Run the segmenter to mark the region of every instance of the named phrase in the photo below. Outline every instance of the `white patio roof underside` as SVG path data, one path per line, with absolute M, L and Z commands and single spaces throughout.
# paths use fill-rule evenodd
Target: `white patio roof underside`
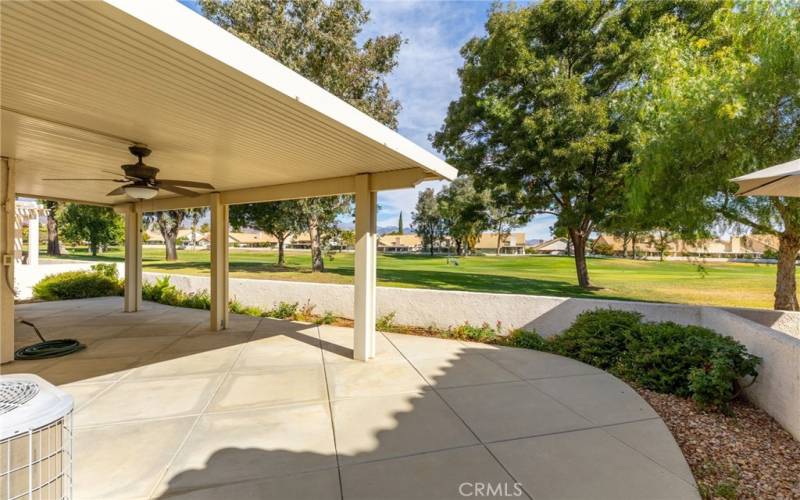
M 146 144 L 154 153 L 144 161 L 161 169 L 159 177 L 210 182 L 221 192 L 399 170 L 425 178 L 453 178 L 457 172 L 451 166 L 178 3 L 167 1 L 110 0 L 91 2 L 59 2 L 5 1 L 0 4 L 2 61 L 2 156 L 16 159 L 16 192 L 22 195 L 110 204 L 131 201 L 123 196 L 109 197 L 105 194 L 119 185 L 111 182 L 43 182 L 46 177 L 111 178 L 122 163 L 134 163 L 126 147 L 134 143 Z M 159 198 L 175 196 L 161 191 Z

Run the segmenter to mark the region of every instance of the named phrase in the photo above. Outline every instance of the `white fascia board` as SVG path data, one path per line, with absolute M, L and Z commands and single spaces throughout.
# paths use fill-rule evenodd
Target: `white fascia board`
M 457 169 L 416 144 L 300 75 L 201 16 L 175 1 L 151 0 L 103 0 L 108 4 L 210 57 L 316 111 L 368 138 L 406 157 L 437 176 L 450 180 L 457 176 Z

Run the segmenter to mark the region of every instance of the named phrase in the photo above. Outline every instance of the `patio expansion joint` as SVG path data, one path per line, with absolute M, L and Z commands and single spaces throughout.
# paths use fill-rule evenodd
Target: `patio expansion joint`
M 471 428 L 463 418 L 446 400 L 433 385 L 430 384 L 426 378 L 414 364 L 398 346 L 387 336 L 382 334 L 386 340 L 390 343 L 421 377 L 428 386 L 461 422 L 468 429 L 475 439 L 494 460 L 505 473 L 518 485 L 525 494 L 529 500 L 534 500 L 533 497 L 522 484 L 500 460 L 479 437 L 475 431 Z
M 230 374 L 232 367 L 236 364 L 243 353 L 244 349 L 239 349 L 233 362 L 228 369 L 223 372 L 218 372 L 223 374 L 219 379 L 215 387 L 211 392 L 204 406 L 195 417 L 188 431 L 179 444 L 158 477 L 148 495 L 148 498 L 155 498 L 155 494 L 157 490 L 162 483 L 174 462 L 194 432 L 200 420 L 207 412 L 209 406 L 216 396 L 223 384 L 225 380 Z
M 335 420 L 333 414 L 333 406 L 327 372 L 327 365 L 322 347 L 322 340 L 319 326 L 316 326 L 315 331 L 316 331 L 319 342 L 320 355 L 322 359 L 323 374 L 327 399 L 329 414 L 330 418 L 333 443 L 337 466 L 337 473 L 339 488 L 339 499 L 344 500 L 342 474 L 342 466 L 340 458 L 336 436 Z

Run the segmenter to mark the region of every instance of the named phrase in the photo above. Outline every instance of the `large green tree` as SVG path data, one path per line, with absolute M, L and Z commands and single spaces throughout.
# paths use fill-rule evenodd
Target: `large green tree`
M 630 110 L 635 137 L 636 174 L 632 192 L 634 204 L 644 213 L 659 215 L 687 232 L 703 231 L 720 220 L 753 232 L 777 236 L 780 246 L 774 305 L 775 309 L 798 310 L 795 271 L 797 254 L 800 249 L 800 198 L 752 196 L 735 197 L 736 185 L 728 179 L 800 157 L 800 6 L 790 2 L 743 2 L 728 4 L 715 14 L 708 33 L 698 33 L 669 17 L 663 18 L 660 29 L 648 38 L 642 49 L 648 56 L 639 70 L 649 77 L 631 91 Z
M 56 214 L 61 236 L 67 241 L 75 244 L 88 243 L 92 256 L 96 256 L 103 247 L 119 243 L 123 237 L 124 232 L 122 218 L 111 208 L 70 203 L 66 203 Z
M 487 192 L 476 190 L 471 177 L 461 175 L 441 190 L 436 197 L 438 215 L 442 220 L 445 230 L 455 245 L 457 255 L 466 255 L 473 249 L 482 231 L 489 226 L 488 209 L 490 200 Z
M 397 55 L 403 40 L 398 34 L 369 38 L 358 44 L 357 38 L 369 17 L 369 11 L 357 0 L 199 0 L 203 14 L 215 23 L 384 124 L 396 129 L 400 103 L 392 98 L 385 77 L 397 65 Z M 327 240 L 335 236 L 337 216 L 349 211 L 351 197 L 334 198 L 301 200 L 299 204 L 298 220 L 311 236 L 312 270 L 324 271 L 323 249 Z
M 464 64 L 460 71 L 462 97 L 450 105 L 444 125 L 434 137 L 434 145 L 464 171 L 473 174 L 479 187 L 501 186 L 520 195 L 521 208 L 534 213 L 548 213 L 557 216 L 556 226 L 565 229 L 574 247 L 577 279 L 581 288 L 590 286 L 586 257 L 586 242 L 595 227 L 621 202 L 631 155 L 630 142 L 618 106 L 619 94 L 640 76 L 631 72 L 641 42 L 664 13 L 670 12 L 699 30 L 715 3 L 678 1 L 627 2 L 616 0 L 546 0 L 527 7 L 495 5 L 490 13 L 484 37 L 471 39 L 462 49 Z
M 355 41 L 369 17 L 369 13 L 358 0 L 199 0 L 203 14 L 215 23 L 312 81 L 383 123 L 396 128 L 399 103 L 391 97 L 385 77 L 396 65 L 396 59 L 402 40 L 397 34 L 366 39 L 361 45 Z
M 299 202 L 294 201 L 277 201 L 279 202 L 234 205 L 230 207 L 230 219 L 233 226 L 238 228 L 247 227 L 255 228 L 275 237 L 278 241 L 278 266 L 285 266 L 285 240 L 289 235 L 298 231 L 301 226 Z

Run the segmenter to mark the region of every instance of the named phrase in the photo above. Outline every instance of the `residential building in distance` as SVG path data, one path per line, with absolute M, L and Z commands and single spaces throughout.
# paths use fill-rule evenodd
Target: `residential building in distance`
M 527 246 L 526 241 L 525 234 L 521 232 L 514 232 L 507 235 L 502 235 L 498 246 L 498 233 L 487 232 L 482 233 L 475 246 L 474 250 L 478 253 L 489 254 L 493 254 L 497 252 L 504 255 L 523 255 Z
M 777 237 L 773 235 L 743 235 L 739 236 L 733 236 L 729 239 L 713 238 L 694 241 L 688 241 L 680 239 L 670 239 L 665 242 L 665 255 L 671 256 L 725 258 L 761 258 L 765 254 L 777 252 L 779 243 Z M 629 240 L 626 245 L 622 238 L 607 234 L 600 234 L 591 246 L 595 248 L 598 244 L 607 245 L 614 255 L 633 255 L 633 243 Z M 643 257 L 659 256 L 658 238 L 647 234 L 637 236 L 635 247 L 636 255 Z
M 535 254 L 558 255 L 563 255 L 567 253 L 568 245 L 567 239 L 562 237 L 551 239 L 531 247 L 530 251 Z

